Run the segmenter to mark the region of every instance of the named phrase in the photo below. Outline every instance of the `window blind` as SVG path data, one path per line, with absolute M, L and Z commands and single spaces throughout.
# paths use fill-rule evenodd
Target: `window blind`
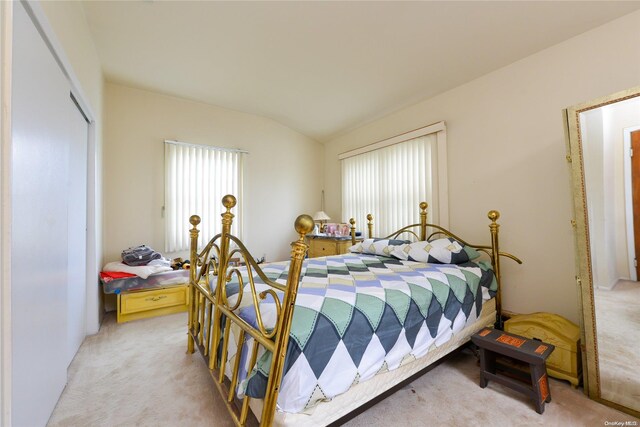
M 374 217 L 374 236 L 379 237 L 385 236 L 409 224 L 420 223 L 418 203 L 425 201 L 429 204 L 428 213 L 429 222 L 439 223 L 439 209 L 433 209 L 438 203 L 438 138 L 435 132 L 381 148 L 348 157 L 342 159 L 342 218 L 355 217 L 360 230 L 366 229 L 366 214 L 371 213 Z M 410 238 L 407 234 L 402 238 Z
M 203 244 L 204 239 L 208 240 L 221 231 L 221 215 L 224 209 L 220 201 L 225 194 L 232 194 L 240 200 L 242 188 L 242 169 L 243 151 L 225 149 L 209 146 L 189 144 L 172 141 L 165 141 L 165 252 L 174 252 L 188 250 L 190 242 L 189 231 L 189 216 L 196 214 L 203 218 L 200 226 L 199 245 Z M 234 209 L 235 216 L 231 232 L 241 238 L 241 211 Z

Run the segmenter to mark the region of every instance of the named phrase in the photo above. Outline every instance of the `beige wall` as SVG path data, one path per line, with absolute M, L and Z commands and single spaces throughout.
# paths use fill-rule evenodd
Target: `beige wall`
M 101 65 L 84 12 L 81 1 L 42 1 L 40 4 L 46 15 L 57 37 L 61 44 L 68 59 L 73 67 L 73 71 L 82 85 L 82 89 L 98 118 L 102 109 L 103 85 L 103 77 L 101 69 Z
M 337 154 L 421 126 L 443 120 L 447 121 L 450 210 L 450 225 L 454 231 L 474 241 L 488 238 L 486 212 L 491 209 L 501 210 L 501 248 L 520 256 L 525 262 L 520 266 L 504 260 L 503 304 L 506 310 L 522 313 L 541 311 L 556 312 L 578 323 L 577 291 L 574 279 L 575 274 L 570 179 L 567 163 L 561 110 L 571 105 L 638 85 L 640 80 L 640 12 L 635 12 L 454 89 L 371 123 L 327 143 L 325 153 L 325 183 L 328 215 L 333 216 L 340 214 L 340 170 Z
M 312 213 L 319 209 L 323 164 L 323 145 L 270 119 L 111 83 L 106 84 L 106 124 L 104 158 L 105 198 L 105 256 L 107 261 L 119 259 L 121 250 L 134 245 L 147 244 L 160 251 L 164 251 L 164 223 L 160 213 L 164 198 L 164 139 L 172 139 L 192 143 L 249 150 L 244 163 L 244 238 L 255 258 L 266 254 L 269 261 L 287 259 L 290 252 L 289 243 L 296 237 L 293 227 L 294 219 L 301 213 Z M 220 218 L 203 218 L 203 221 L 220 221 Z

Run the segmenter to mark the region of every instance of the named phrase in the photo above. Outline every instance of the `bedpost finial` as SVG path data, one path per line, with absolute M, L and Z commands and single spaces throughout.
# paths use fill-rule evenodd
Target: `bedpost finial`
M 500 217 L 500 213 L 496 210 L 492 210 L 488 212 L 488 215 L 487 215 L 490 220 L 495 223 Z
M 235 207 L 237 203 L 237 200 L 234 195 L 228 194 L 222 198 L 222 203 L 225 208 L 229 211 L 234 207 Z
M 306 214 L 302 214 L 297 217 L 294 224 L 295 230 L 302 236 L 303 236 L 309 233 L 314 229 L 315 223 L 312 217 Z
M 201 221 L 201 218 L 197 215 L 192 215 L 189 219 L 190 224 L 195 227 L 197 227 Z
M 351 218 L 350 217 L 349 222 L 352 226 L 355 225 L 355 220 L 354 218 Z
M 367 214 L 367 217 L 366 217 L 368 221 L 372 221 L 373 217 L 372 214 Z
M 422 211 L 426 211 L 427 207 L 428 207 L 428 203 L 423 201 L 423 202 L 420 203 L 419 206 Z

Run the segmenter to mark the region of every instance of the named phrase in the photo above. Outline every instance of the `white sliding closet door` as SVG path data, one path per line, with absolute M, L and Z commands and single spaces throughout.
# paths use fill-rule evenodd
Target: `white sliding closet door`
M 70 134 L 69 145 L 68 208 L 68 343 L 67 365 L 71 362 L 86 335 L 86 311 L 87 279 L 86 275 L 87 231 L 87 169 L 88 123 L 71 97 L 67 96 L 69 108 L 69 116 Z
M 45 425 L 66 383 L 69 347 L 67 343 L 68 277 L 68 207 L 70 87 L 68 82 L 25 10 L 22 2 L 15 2 L 14 19 L 12 104 L 13 112 L 11 278 L 12 304 L 12 425 L 34 427 Z

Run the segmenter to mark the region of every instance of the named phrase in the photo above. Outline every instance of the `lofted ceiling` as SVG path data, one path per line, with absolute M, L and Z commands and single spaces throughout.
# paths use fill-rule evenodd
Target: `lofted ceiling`
M 452 88 L 640 8 L 640 1 L 620 1 L 406 2 L 258 2 L 148 1 L 84 1 L 83 6 L 107 80 L 271 118 L 321 142 L 399 109 Z

